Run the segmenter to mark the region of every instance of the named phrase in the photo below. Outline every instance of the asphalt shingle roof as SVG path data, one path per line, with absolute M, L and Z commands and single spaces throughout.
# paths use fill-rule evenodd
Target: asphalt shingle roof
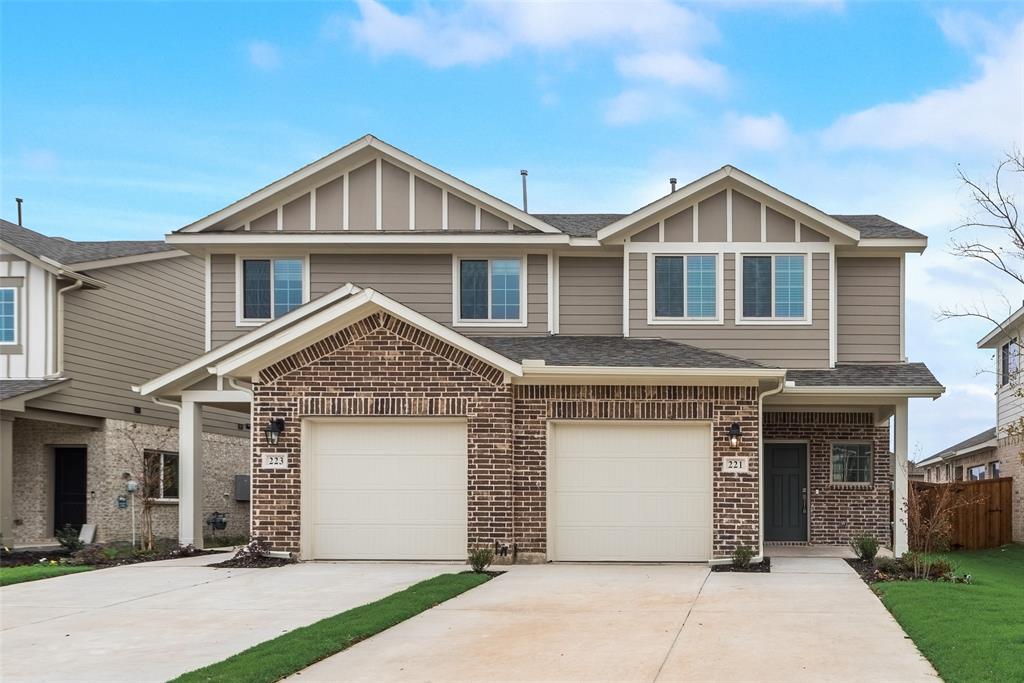
M 874 386 L 925 387 L 942 387 L 941 383 L 937 380 L 924 363 L 895 363 L 893 364 L 867 365 L 838 365 L 833 369 L 811 369 L 791 370 L 787 371 L 787 381 L 793 381 L 797 386 L 856 387 Z
M 26 379 L 24 380 L 6 380 L 0 381 L 0 400 L 5 400 L 60 384 L 67 379 Z
M 0 220 L 0 239 L 5 241 L 34 256 L 43 257 L 64 265 L 71 265 L 84 262 L 167 251 L 175 249 L 161 240 L 143 241 L 74 241 L 59 237 L 50 237 L 5 220 Z
M 594 237 L 599 230 L 629 214 L 618 214 L 604 213 L 598 214 L 574 213 L 572 214 L 532 214 L 533 216 L 570 235 L 580 237 Z M 924 238 L 922 234 L 879 215 L 871 214 L 869 215 L 832 215 L 832 217 L 860 231 L 862 239 L 901 239 Z
M 758 369 L 766 366 L 755 362 L 669 340 L 594 336 L 557 336 L 540 337 L 512 336 L 490 337 L 471 337 L 477 342 L 516 362 L 527 360 L 543 360 L 549 366 L 660 367 L 719 369 Z
M 938 457 L 945 458 L 954 454 L 958 451 L 966 449 L 986 442 L 996 438 L 996 427 L 991 427 L 977 434 L 932 455 L 924 460 L 930 460 Z

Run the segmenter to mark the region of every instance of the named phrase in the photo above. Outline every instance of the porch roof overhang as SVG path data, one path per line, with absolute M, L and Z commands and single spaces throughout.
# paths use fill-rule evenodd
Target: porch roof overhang
M 67 382 L 68 378 L 50 379 L 3 380 L 0 384 L 0 411 L 23 413 L 26 409 L 26 402 L 47 395 L 56 391 Z

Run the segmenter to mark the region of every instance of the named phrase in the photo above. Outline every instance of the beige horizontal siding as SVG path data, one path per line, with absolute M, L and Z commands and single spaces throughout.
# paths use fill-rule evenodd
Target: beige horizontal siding
M 558 262 L 559 279 L 558 296 L 559 333 L 566 335 L 622 335 L 622 258 L 604 257 L 561 257 Z
M 900 279 L 900 259 L 896 257 L 860 258 L 836 258 L 837 302 L 837 362 L 896 362 L 902 360 L 900 353 L 900 318 L 901 302 Z
M 65 372 L 72 382 L 55 392 L 32 402 L 33 407 L 70 413 L 177 426 L 178 412 L 155 404 L 132 391 L 131 386 L 141 384 L 201 355 L 204 349 L 204 325 L 203 302 L 204 265 L 202 259 L 189 256 L 102 269 L 91 274 L 107 284 L 103 289 L 83 289 L 66 294 L 64 328 Z M 205 409 L 208 430 L 238 435 L 237 424 L 248 422 L 248 416 L 215 409 Z
M 629 305 L 630 335 L 638 337 L 662 337 L 776 366 L 791 368 L 829 367 L 828 320 L 829 258 L 827 254 L 813 254 L 811 278 L 812 320 L 810 325 L 735 325 L 736 267 L 735 254 L 726 254 L 723 260 L 724 300 L 723 304 L 724 320 L 722 324 L 698 325 L 647 325 L 647 254 L 631 253 L 629 264 Z

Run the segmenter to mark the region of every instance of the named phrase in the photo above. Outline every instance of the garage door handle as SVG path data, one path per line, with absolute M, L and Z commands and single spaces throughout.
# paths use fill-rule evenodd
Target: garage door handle
M 807 495 L 808 491 L 807 487 L 804 487 L 800 490 L 802 491 L 801 495 L 802 499 L 802 514 L 807 514 Z

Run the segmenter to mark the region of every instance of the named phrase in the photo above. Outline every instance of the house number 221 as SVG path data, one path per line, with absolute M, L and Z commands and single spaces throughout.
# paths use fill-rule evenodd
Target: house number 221
M 730 473 L 749 473 L 749 459 L 746 457 L 726 457 L 723 462 L 723 471 Z

